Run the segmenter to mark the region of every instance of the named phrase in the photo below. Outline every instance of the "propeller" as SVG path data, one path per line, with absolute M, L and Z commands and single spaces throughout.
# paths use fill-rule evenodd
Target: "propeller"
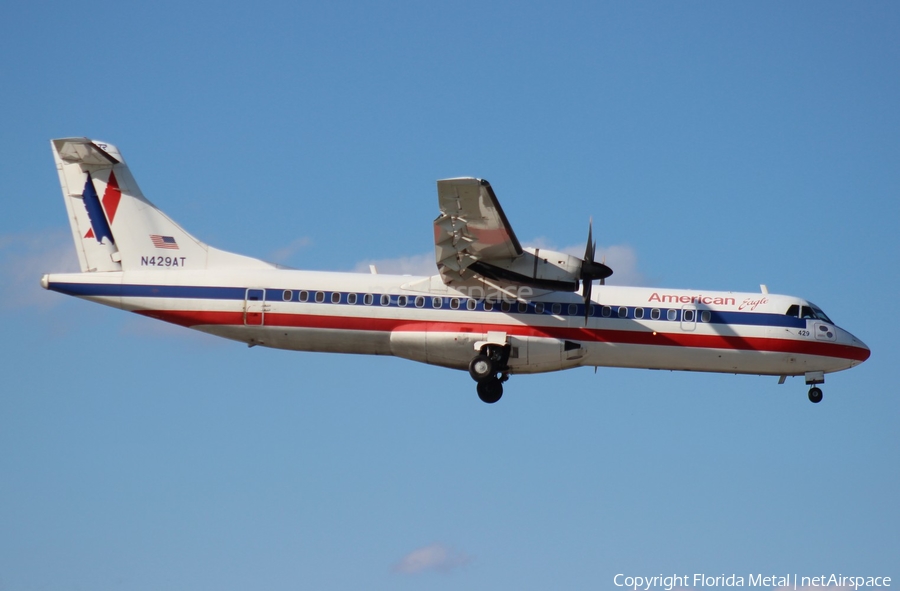
M 606 278 L 612 275 L 613 271 L 603 263 L 599 263 L 595 262 L 596 243 L 592 240 L 592 218 L 589 223 L 589 230 L 585 253 L 582 264 L 580 278 L 584 282 L 583 289 L 585 312 L 585 323 L 587 323 L 590 313 L 592 285 L 594 280 L 600 280 L 602 284 Z

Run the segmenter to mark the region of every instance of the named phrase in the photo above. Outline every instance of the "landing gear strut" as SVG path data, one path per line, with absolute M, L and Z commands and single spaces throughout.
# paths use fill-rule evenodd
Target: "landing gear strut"
M 469 365 L 470 376 L 477 382 L 477 392 L 480 399 L 485 403 L 492 404 L 500 400 L 503 393 L 503 384 L 508 378 L 508 362 L 511 346 L 487 345 L 471 361 Z

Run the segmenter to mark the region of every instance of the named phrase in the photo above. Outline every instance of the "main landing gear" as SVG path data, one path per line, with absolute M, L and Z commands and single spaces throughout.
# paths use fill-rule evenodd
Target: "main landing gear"
M 511 346 L 487 345 L 471 361 L 469 365 L 470 376 L 477 382 L 477 392 L 480 399 L 485 403 L 492 404 L 500 400 L 503 393 L 503 383 L 508 380 L 508 362 Z

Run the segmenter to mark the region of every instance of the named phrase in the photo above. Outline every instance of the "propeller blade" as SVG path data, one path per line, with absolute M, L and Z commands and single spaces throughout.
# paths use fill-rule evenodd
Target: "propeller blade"
M 585 324 L 587 324 L 590 315 L 591 299 L 591 295 L 593 283 L 593 277 L 589 271 L 594 263 L 596 244 L 593 240 L 592 235 L 592 217 L 589 220 L 589 230 L 582 267 L 583 292 L 584 302 Z
M 592 239 L 592 217 L 589 221 L 589 230 L 585 253 L 584 257 L 584 261 L 594 262 L 594 254 L 596 246 Z
M 594 280 L 600 280 L 601 284 L 605 284 L 605 279 L 611 275 L 613 271 L 603 263 L 595 262 L 596 244 L 593 240 L 592 233 L 592 217 L 589 223 L 589 229 L 588 238 L 585 250 L 585 254 L 582 264 L 580 277 L 583 282 L 583 288 L 585 311 L 585 321 L 586 325 L 590 314 L 592 286 Z
M 585 319 L 585 324 L 587 324 L 590 315 L 591 309 L 591 295 L 593 283 L 592 281 L 585 281 L 583 290 L 584 292 Z

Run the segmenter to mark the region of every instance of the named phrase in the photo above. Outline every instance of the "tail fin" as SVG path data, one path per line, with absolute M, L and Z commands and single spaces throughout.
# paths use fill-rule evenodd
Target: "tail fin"
M 51 140 L 51 143 L 82 272 L 119 271 L 134 269 L 203 269 L 227 266 L 238 267 L 271 267 L 268 263 L 212 248 L 190 235 L 144 197 L 117 148 L 113 145 L 84 138 L 65 138 Z

